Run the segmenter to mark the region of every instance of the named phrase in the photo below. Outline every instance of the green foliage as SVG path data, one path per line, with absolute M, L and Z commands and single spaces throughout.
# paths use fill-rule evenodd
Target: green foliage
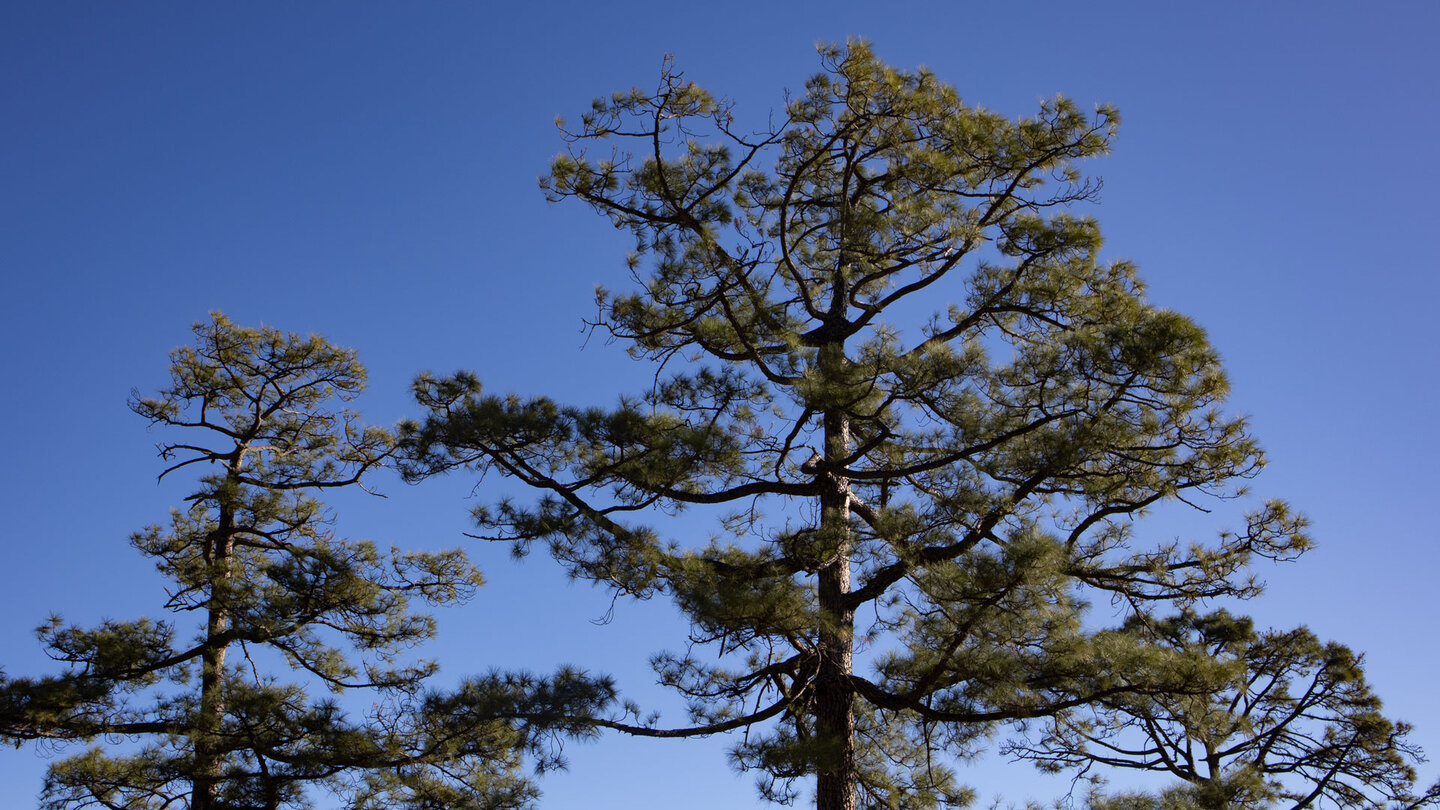
M 448 604 L 465 600 L 482 581 L 462 552 L 383 552 L 372 543 L 337 538 L 319 491 L 361 484 L 364 475 L 391 460 L 395 441 L 386 430 L 365 426 L 343 405 L 362 390 L 366 376 L 353 351 L 268 328 L 242 329 L 217 314 L 194 327 L 196 342 L 171 354 L 171 384 L 152 398 L 134 397 L 131 409 L 165 432 L 159 455 L 169 462 L 161 477 L 190 467 L 198 472 L 196 489 L 164 526 L 149 526 L 130 538 L 166 578 L 170 620 L 107 621 L 94 628 L 73 627 L 54 616 L 37 630 L 52 657 L 68 666 L 61 676 L 0 679 L 0 735 L 12 741 L 140 742 L 117 750 L 99 745 L 51 766 L 42 799 L 46 808 L 101 806 L 131 810 L 307 807 L 318 789 L 339 794 L 354 808 L 492 808 L 525 806 L 535 793 L 520 771 L 526 751 L 550 758 L 559 714 L 549 681 L 492 679 L 469 686 L 493 711 L 457 717 L 439 709 L 445 698 L 422 690 L 434 664 L 405 660 L 406 651 L 434 635 L 434 622 L 411 603 Z M 333 698 L 317 698 L 262 671 L 271 661 L 334 694 L 363 688 L 372 707 L 362 718 L 349 715 Z M 575 713 L 611 699 L 608 684 L 562 672 Z
M 1175 806 L 1208 810 L 1343 808 L 1406 810 L 1440 802 L 1440 784 L 1417 796 L 1413 791 L 1420 752 L 1405 740 L 1410 727 L 1382 716 L 1380 701 L 1365 682 L 1361 658 L 1342 645 L 1320 642 L 1308 629 L 1258 633 L 1250 621 L 1222 611 L 1204 615 L 1189 611 L 1163 620 L 1133 622 L 1126 632 L 1163 648 L 1211 661 L 1208 678 L 1194 680 L 1191 690 L 1176 693 L 1118 694 L 1092 702 L 1085 711 L 1054 717 L 1032 741 L 1012 741 L 1009 751 L 1053 770 L 1100 765 L 1166 773 L 1183 780 L 1183 785 L 1156 795 L 1138 794 L 1094 798 L 1094 808 L 1159 808 Z
M 1108 794 L 1094 793 L 1087 797 L 1087 806 L 1095 810 L 1199 810 L 1194 791 L 1182 786 L 1153 793 L 1133 792 Z
M 410 475 L 494 470 L 533 488 L 535 500 L 507 500 L 475 510 L 480 532 L 527 553 L 540 541 L 571 575 L 637 598 L 668 596 L 692 621 L 687 651 L 656 656 L 660 680 L 689 698 L 693 727 L 676 730 L 610 720 L 631 733 L 682 736 L 746 727 L 734 764 L 759 771 L 766 798 L 793 801 L 799 779 L 814 778 L 819 808 L 926 807 L 964 803 L 946 755 L 974 750 L 993 723 L 1056 715 L 1108 695 L 1184 689 L 1203 664 L 1125 632 L 1087 630 L 1083 611 L 1096 599 L 1145 617 L 1157 606 L 1257 592 L 1245 569 L 1255 556 L 1286 559 L 1307 548 L 1303 520 L 1278 502 L 1258 507 L 1243 528 L 1208 543 L 1137 539 L 1137 519 L 1157 503 L 1233 498 L 1264 461 L 1244 422 L 1221 411 L 1228 384 L 1202 329 L 1185 317 L 1150 305 L 1133 265 L 1099 261 L 1099 225 L 1070 209 L 1098 191 L 1078 163 L 1109 151 L 1119 115 L 1107 106 L 1088 114 L 1063 97 L 1016 121 L 970 105 L 931 74 L 884 66 L 863 42 L 821 48 L 823 67 L 762 132 L 740 127 L 731 106 L 666 65 L 656 91 L 633 90 L 596 100 L 541 183 L 550 200 L 578 200 L 635 236 L 630 292 L 599 291 L 600 328 L 659 369 L 652 389 L 609 410 L 571 408 L 542 397 L 488 395 L 473 374 L 419 378 L 415 393 L 429 415 L 403 429 Z M 667 539 L 664 517 L 693 504 L 728 507 L 710 543 Z

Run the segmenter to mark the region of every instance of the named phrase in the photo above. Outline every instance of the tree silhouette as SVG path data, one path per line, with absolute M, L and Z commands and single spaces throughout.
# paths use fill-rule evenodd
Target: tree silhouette
M 1185 783 L 1167 797 L 1140 797 L 1131 801 L 1185 803 L 1203 810 L 1338 808 L 1372 810 L 1407 810 L 1440 801 L 1440 784 L 1416 796 L 1414 765 L 1424 757 L 1405 740 L 1410 726 L 1383 717 L 1380 701 L 1367 686 L 1360 657 L 1342 645 L 1321 642 L 1305 627 L 1285 632 L 1256 632 L 1251 621 L 1220 611 L 1206 615 L 1188 612 L 1160 622 L 1136 622 L 1130 631 L 1176 651 L 1210 658 L 1218 664 L 1208 688 L 1177 694 L 1119 694 L 1096 701 L 1081 711 L 1051 718 L 1036 741 L 1012 741 L 1009 751 L 1053 771 L 1098 765 L 1171 774 Z

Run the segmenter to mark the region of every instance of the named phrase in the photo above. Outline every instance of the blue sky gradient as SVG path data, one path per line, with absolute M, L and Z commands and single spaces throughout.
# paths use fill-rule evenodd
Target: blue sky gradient
M 164 585 L 125 541 L 130 532 L 163 519 L 189 490 L 183 478 L 156 484 L 155 436 L 124 405 L 133 387 L 148 393 L 166 382 L 166 356 L 212 308 L 240 323 L 322 334 L 359 350 L 373 381 L 359 407 L 378 424 L 416 414 L 407 386 L 419 370 L 476 369 L 488 387 L 604 405 L 647 384 L 651 370 L 582 331 L 596 284 L 624 287 L 627 237 L 578 205 L 549 206 L 535 184 L 560 146 L 555 116 L 579 117 L 594 96 L 656 81 L 663 56 L 759 121 L 818 69 L 815 43 L 864 36 L 891 65 L 928 66 L 972 103 L 1019 116 L 1053 94 L 1118 105 L 1125 119 L 1112 157 L 1084 167 L 1106 181 L 1097 216 L 1107 236 L 1106 257 L 1134 259 L 1158 303 L 1191 315 L 1209 331 L 1233 379 L 1232 409 L 1249 416 L 1272 461 L 1254 492 L 1288 499 L 1312 517 L 1318 548 L 1298 563 L 1259 569 L 1270 591 L 1245 607 L 1268 626 L 1308 625 L 1320 635 L 1366 651 L 1369 676 L 1391 714 L 1417 725 L 1413 740 L 1440 756 L 1440 703 L 1433 695 L 1440 558 L 1434 526 L 1440 357 L 1435 329 L 1440 50 L 1434 46 L 1440 6 L 1432 2 L 982 3 L 647 2 L 530 4 L 319 2 L 299 3 L 0 3 L 0 366 L 8 455 L 0 488 L 6 587 L 0 590 L 0 663 L 10 675 L 52 672 L 29 631 L 53 610 L 78 623 L 155 613 Z M 564 661 L 617 675 L 626 693 L 661 708 L 675 704 L 653 688 L 647 656 L 683 643 L 684 629 L 665 604 L 619 604 L 609 625 L 592 623 L 611 607 L 603 593 L 571 583 L 542 555 L 517 565 L 502 547 L 471 546 L 492 582 L 469 607 L 442 614 L 442 638 L 429 649 L 448 679 L 494 667 L 548 669 Z M 545 779 L 546 807 L 743 806 L 756 802 L 750 777 L 728 771 L 724 740 L 643 742 L 612 738 L 570 749 L 571 771 Z M 453 478 L 413 487 L 384 477 L 385 498 L 335 497 L 342 533 L 413 548 L 462 544 L 473 481 Z M 1049 800 L 1058 786 L 1026 768 L 985 761 L 961 774 L 988 798 Z M 0 752 L 0 807 L 32 806 L 47 761 L 29 748 Z M 1166 511 L 1156 532 L 1207 537 L 1225 518 Z M 487 480 L 480 498 L 505 491 Z

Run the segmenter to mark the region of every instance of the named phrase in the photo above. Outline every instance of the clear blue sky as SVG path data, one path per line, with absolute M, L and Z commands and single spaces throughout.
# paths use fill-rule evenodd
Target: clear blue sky
M 1433 694 L 1440 557 L 1432 515 L 1437 487 L 1437 223 L 1440 5 L 1432 2 L 988 3 L 655 2 L 484 4 L 476 2 L 48 3 L 0 3 L 0 373 L 7 456 L 0 484 L 5 585 L 0 591 L 0 664 L 13 675 L 50 671 L 29 631 L 52 610 L 80 623 L 154 613 L 162 584 L 125 542 L 131 531 L 162 519 L 187 491 L 183 480 L 155 485 L 154 439 L 124 405 L 131 388 L 149 391 L 164 383 L 167 351 L 187 340 L 189 323 L 218 308 L 241 324 L 320 332 L 359 351 L 373 374 L 366 415 L 385 424 L 411 413 L 407 384 L 418 370 L 476 369 L 491 387 L 605 404 L 648 377 L 615 347 L 581 344 L 594 284 L 623 285 L 626 238 L 579 206 L 547 206 L 534 182 L 560 147 L 553 118 L 578 115 L 595 95 L 654 82 L 665 52 L 694 80 L 762 115 L 817 69 L 815 42 L 865 36 L 892 65 L 930 67 L 974 103 L 1021 115 L 1052 94 L 1119 105 L 1125 119 L 1114 156 L 1087 168 L 1106 179 L 1099 217 L 1111 256 L 1136 260 L 1157 302 L 1190 314 L 1209 330 L 1232 374 L 1234 410 L 1249 414 L 1272 459 L 1255 492 L 1289 499 L 1312 516 L 1319 548 L 1299 563 L 1261 570 L 1271 590 L 1248 609 L 1273 626 L 1310 625 L 1319 635 L 1361 648 L 1388 713 L 1416 724 L 1415 740 L 1440 757 L 1440 703 Z M 516 566 L 500 548 L 475 548 L 492 583 L 470 607 L 443 616 L 443 638 L 431 650 L 451 677 L 496 666 L 547 669 L 564 660 L 618 675 L 627 693 L 655 702 L 646 657 L 684 639 L 665 605 L 621 605 L 610 626 L 592 624 L 609 603 L 538 557 Z M 728 772 L 723 741 L 642 743 L 611 739 L 570 749 L 573 770 L 544 781 L 548 807 L 743 807 L 754 802 L 750 778 Z M 471 482 L 456 479 L 416 487 L 380 480 L 388 498 L 337 501 L 346 533 L 417 548 L 459 544 Z M 45 761 L 25 749 L 0 752 L 0 806 L 31 806 Z M 965 778 L 1010 800 L 1049 796 L 1030 771 L 983 766 Z M 1214 525 L 1198 516 L 1180 530 L 1206 536 Z

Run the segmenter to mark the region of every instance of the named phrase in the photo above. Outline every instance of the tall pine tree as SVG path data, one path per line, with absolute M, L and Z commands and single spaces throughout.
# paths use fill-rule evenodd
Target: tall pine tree
M 667 65 L 656 90 L 622 92 L 594 102 L 542 184 L 552 200 L 578 200 L 635 236 L 630 292 L 599 292 L 599 327 L 657 369 L 655 386 L 608 409 L 570 408 L 547 399 L 486 395 L 474 374 L 420 378 L 416 393 L 430 414 L 406 434 L 416 476 L 459 468 L 499 472 L 534 489 L 534 501 L 505 500 L 476 512 L 481 534 L 513 542 L 522 554 L 540 540 L 570 573 L 629 597 L 668 596 L 692 623 L 685 651 L 656 657 L 659 679 L 688 697 L 692 723 L 683 729 L 607 720 L 633 733 L 677 737 L 746 727 L 734 762 L 759 772 L 766 797 L 790 801 L 810 778 L 820 810 L 960 804 L 968 795 L 945 766 L 945 752 L 969 751 L 994 722 L 1051 715 L 1110 694 L 1179 688 L 1205 663 L 1083 622 L 1085 604 L 1096 599 L 1139 614 L 1173 603 L 1256 592 L 1244 568 L 1256 555 L 1284 559 L 1304 549 L 1303 522 L 1278 502 L 1259 506 L 1240 529 L 1207 544 L 1143 538 L 1136 520 L 1155 504 L 1230 497 L 1263 463 L 1243 421 L 1220 412 L 1228 385 L 1203 331 L 1186 317 L 1150 305 L 1131 264 L 1099 261 L 1099 226 L 1073 209 L 1099 190 L 1076 166 L 1109 150 L 1118 114 L 1105 106 L 1088 115 L 1063 97 L 1016 121 L 970 106 L 932 74 L 886 67 L 863 42 L 821 51 L 824 69 L 759 133 L 737 124 L 732 108 Z M 663 516 L 693 505 L 728 507 L 711 540 L 671 535 Z
M 364 388 L 365 373 L 352 350 L 268 328 L 242 329 L 218 314 L 194 327 L 195 343 L 171 354 L 171 383 L 154 397 L 134 398 L 131 409 L 162 431 L 163 478 L 181 472 L 199 472 L 196 489 L 165 526 L 151 526 L 130 538 L 170 582 L 164 606 L 172 620 L 106 621 L 96 628 L 71 627 L 55 616 L 38 630 L 49 654 L 69 668 L 54 677 L 0 679 L 0 739 L 104 743 L 51 766 L 42 801 L 47 808 L 103 807 L 132 809 L 254 810 L 310 806 L 317 790 L 343 795 L 349 808 L 490 808 L 526 806 L 535 792 L 519 771 L 526 750 L 549 757 L 548 736 L 568 729 L 540 720 L 560 714 L 581 715 L 609 699 L 608 686 L 564 672 L 551 681 L 496 676 L 467 685 L 467 712 L 453 711 L 448 698 L 423 691 L 433 663 L 405 663 L 401 656 L 434 633 L 433 619 L 411 609 L 412 600 L 437 605 L 463 601 L 482 580 L 461 552 L 404 553 L 338 537 L 318 492 L 361 485 L 363 476 L 391 460 L 395 442 L 388 431 L 363 425 L 344 405 Z M 364 689 L 370 712 L 353 718 L 334 697 L 311 698 L 305 683 L 339 694 Z M 301 675 L 299 684 L 267 673 L 269 664 Z

